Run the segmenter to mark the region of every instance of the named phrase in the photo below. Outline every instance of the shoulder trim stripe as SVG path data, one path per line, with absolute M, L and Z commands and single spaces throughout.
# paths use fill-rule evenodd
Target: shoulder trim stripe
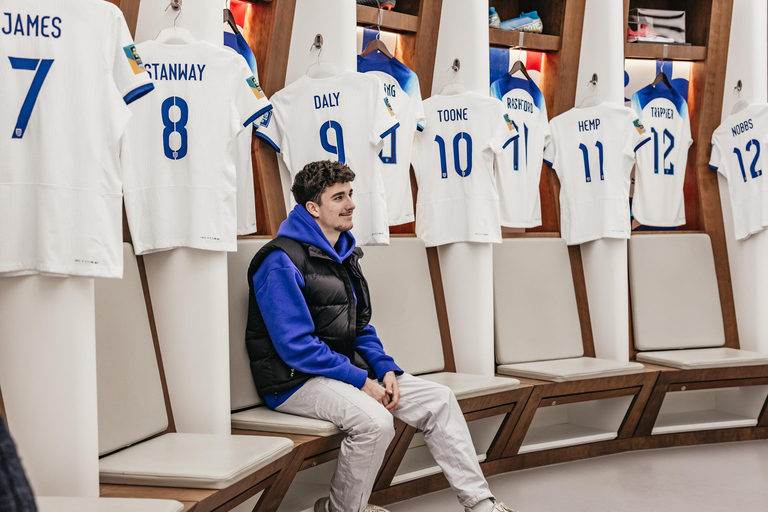
M 246 127 L 254 122 L 263 115 L 271 110 L 272 110 L 273 106 L 270 104 L 258 111 L 254 114 L 246 121 L 243 124 L 244 127 Z
M 126 105 L 131 103 L 136 100 L 142 97 L 154 89 L 154 83 L 148 83 L 140 86 L 134 89 L 125 95 L 123 99 Z
M 255 135 L 261 138 L 267 142 L 274 148 L 276 152 L 280 153 L 281 151 L 280 149 L 268 136 L 257 130 L 256 129 L 255 134 Z
M 646 138 L 636 145 L 633 151 L 636 152 L 637 152 L 639 148 L 640 148 L 645 144 L 651 140 L 650 137 L 648 137 Z

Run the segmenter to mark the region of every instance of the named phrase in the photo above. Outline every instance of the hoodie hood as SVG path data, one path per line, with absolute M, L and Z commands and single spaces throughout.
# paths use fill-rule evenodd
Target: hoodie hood
M 336 247 L 332 246 L 313 217 L 308 213 L 303 205 L 296 205 L 289 214 L 286 220 L 281 223 L 277 235 L 286 237 L 301 242 L 313 245 L 319 248 L 335 261 L 340 263 L 349 257 L 356 247 L 356 242 L 351 232 L 345 231 L 340 234 Z

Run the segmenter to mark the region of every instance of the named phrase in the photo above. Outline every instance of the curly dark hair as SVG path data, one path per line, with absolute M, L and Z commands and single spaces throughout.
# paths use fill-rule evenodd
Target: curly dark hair
M 297 203 L 306 206 L 307 201 L 311 201 L 319 205 L 321 204 L 321 196 L 325 189 L 339 183 L 346 183 L 355 180 L 355 173 L 345 164 L 328 160 L 323 161 L 318 161 L 307 164 L 295 177 L 291 190 Z

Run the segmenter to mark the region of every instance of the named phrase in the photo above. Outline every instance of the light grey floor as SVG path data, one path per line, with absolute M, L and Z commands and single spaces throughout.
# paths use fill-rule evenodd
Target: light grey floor
M 488 480 L 497 498 L 521 512 L 768 512 L 768 441 L 747 442 L 632 452 L 498 475 Z M 388 506 L 390 512 L 446 512 L 462 510 L 450 489 Z

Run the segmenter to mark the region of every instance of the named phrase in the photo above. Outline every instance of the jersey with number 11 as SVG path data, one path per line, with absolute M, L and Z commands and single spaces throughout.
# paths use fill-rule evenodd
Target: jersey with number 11
M 148 41 L 137 46 L 155 86 L 153 101 L 137 104 L 125 135 L 121 154 L 124 176 L 124 200 L 135 252 L 141 254 L 181 247 L 220 251 L 236 251 L 237 222 L 236 135 L 272 107 L 242 57 L 233 52 L 203 41 L 184 45 L 171 45 Z
M 574 108 L 550 120 L 551 140 L 544 153 L 544 158 L 555 170 L 560 182 L 561 235 L 568 245 L 580 244 L 602 238 L 629 238 L 631 233 L 629 202 L 630 176 L 637 152 L 649 150 L 649 136 L 633 111 L 627 107 L 607 103 L 585 108 Z

